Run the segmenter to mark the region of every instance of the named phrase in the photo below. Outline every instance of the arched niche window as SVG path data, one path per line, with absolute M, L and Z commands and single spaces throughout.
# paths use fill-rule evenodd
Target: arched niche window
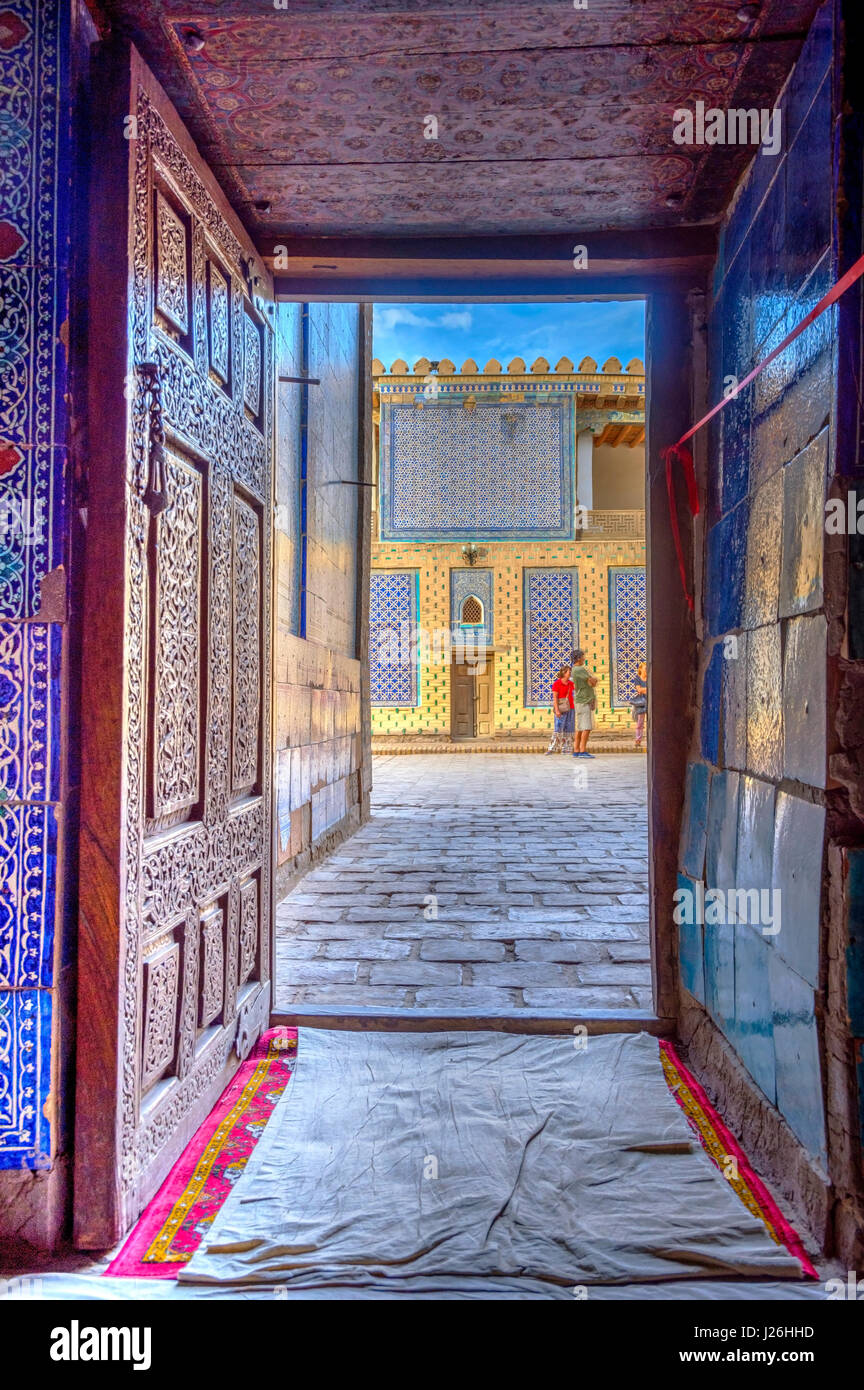
M 481 600 L 473 595 L 469 595 L 463 601 L 460 614 L 460 625 L 464 627 L 469 626 L 474 627 L 484 625 L 484 609 Z

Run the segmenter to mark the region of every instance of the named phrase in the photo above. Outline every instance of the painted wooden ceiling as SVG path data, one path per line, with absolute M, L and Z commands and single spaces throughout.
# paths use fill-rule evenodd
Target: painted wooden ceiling
M 568 0 L 284 0 L 102 0 L 101 13 L 138 45 L 171 96 L 252 234 L 380 236 L 578 232 L 716 222 L 753 150 L 742 146 L 682 146 L 672 142 L 673 111 L 701 100 L 708 106 L 771 108 L 794 61 L 819 0 L 589 0 L 582 10 Z M 438 119 L 438 139 L 425 139 L 429 115 Z

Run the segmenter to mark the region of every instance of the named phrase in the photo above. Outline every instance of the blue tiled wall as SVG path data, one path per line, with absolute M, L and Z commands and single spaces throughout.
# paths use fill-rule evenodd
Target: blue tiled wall
M 680 887 L 704 881 L 705 888 L 780 890 L 781 928 L 775 935 L 747 922 L 680 926 L 679 953 L 683 984 L 706 1007 L 756 1082 L 817 1162 L 825 1159 L 825 1125 L 815 1000 L 820 964 L 820 924 L 825 818 L 821 795 L 826 779 L 826 626 L 822 606 L 823 499 L 834 452 L 827 422 L 831 413 L 834 310 L 829 310 L 721 413 L 709 435 L 708 526 L 704 558 L 699 740 L 689 772 L 680 857 Z M 742 378 L 801 320 L 835 279 L 832 123 L 834 108 L 834 21 L 831 3 L 819 12 L 781 101 L 784 143 L 776 158 L 757 153 L 737 193 L 722 229 L 709 323 L 710 392 L 718 400 L 729 377 Z
M 58 1019 L 55 936 L 59 897 L 57 876 L 61 783 L 60 710 L 63 638 L 62 605 L 54 605 L 39 623 L 43 580 L 66 562 L 67 421 L 65 413 L 69 254 L 70 56 L 68 8 L 63 0 L 5 0 L 0 35 L 0 116 L 3 150 L 3 201 L 0 216 L 0 692 L 0 1112 L 0 1169 L 48 1167 L 57 1144 L 57 1098 L 49 1092 Z

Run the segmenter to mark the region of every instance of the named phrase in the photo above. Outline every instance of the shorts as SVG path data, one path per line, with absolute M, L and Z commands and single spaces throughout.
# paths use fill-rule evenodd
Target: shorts
M 577 704 L 574 712 L 576 719 L 576 729 L 580 732 L 588 731 L 594 728 L 593 710 L 589 704 Z
M 554 732 L 557 734 L 573 734 L 575 727 L 575 712 L 572 708 L 567 710 L 562 714 L 554 717 Z

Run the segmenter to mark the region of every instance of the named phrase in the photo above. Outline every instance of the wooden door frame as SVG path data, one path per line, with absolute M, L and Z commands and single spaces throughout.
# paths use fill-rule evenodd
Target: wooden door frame
M 466 666 L 465 661 L 460 661 L 453 655 L 450 664 L 450 709 L 451 713 L 450 726 L 450 737 L 452 742 L 469 742 L 474 740 L 478 737 L 477 730 L 477 713 L 476 674 L 472 673 L 468 678 L 472 681 L 472 734 L 465 736 L 457 737 L 454 731 L 454 706 L 453 683 L 456 676 L 456 666 Z M 467 679 L 463 675 L 460 679 Z
M 696 622 L 683 597 L 674 550 L 661 449 L 681 436 L 704 411 L 706 401 L 705 348 L 698 319 L 716 256 L 717 229 L 702 226 L 644 230 L 637 239 L 624 233 L 598 231 L 588 235 L 591 271 L 579 275 L 579 291 L 574 293 L 569 241 L 557 236 L 472 237 L 424 239 L 338 237 L 289 239 L 289 256 L 296 269 L 275 273 L 276 298 L 324 302 L 517 303 L 640 299 L 646 304 L 646 581 L 648 616 L 649 697 L 653 735 L 648 751 L 649 900 L 654 1019 L 623 1014 L 584 1018 L 588 1030 L 673 1032 L 679 1009 L 677 930 L 672 919 L 687 759 L 696 711 Z M 691 594 L 700 577 L 692 574 L 692 555 L 703 524 L 679 504 L 678 520 Z M 258 247 L 269 263 L 283 238 L 259 237 Z M 706 442 L 697 436 L 696 457 L 704 485 Z M 320 261 L 329 265 L 326 278 L 315 269 Z
M 270 986 L 255 991 L 255 1007 L 239 1027 L 234 1049 L 223 1056 L 219 1047 L 195 1073 L 193 1087 L 163 1110 L 152 1096 L 154 1123 L 168 1135 L 158 1149 L 160 1165 L 149 1174 L 149 1187 L 137 1181 L 138 1154 L 129 1151 L 129 1131 L 137 1126 L 138 1082 L 129 1052 L 140 1048 L 140 1019 L 129 1019 L 129 1000 L 140 988 L 141 963 L 124 930 L 128 878 L 126 852 L 130 821 L 139 813 L 130 801 L 127 751 L 130 720 L 136 717 L 127 697 L 127 634 L 129 581 L 126 568 L 127 484 L 131 409 L 111 409 L 111 401 L 123 401 L 134 352 L 128 269 L 133 260 L 136 138 L 123 138 L 133 98 L 143 89 L 155 109 L 169 120 L 172 143 L 200 180 L 202 197 L 215 201 L 232 235 L 249 254 L 248 272 L 265 291 L 271 277 L 157 80 L 130 44 L 103 45 L 94 56 L 94 158 L 90 190 L 88 295 L 91 327 L 88 356 L 89 479 L 82 643 L 83 692 L 81 729 L 82 793 L 79 845 L 79 937 L 74 1241 L 81 1248 L 106 1249 L 123 1234 L 223 1091 L 255 1035 L 269 1020 Z M 272 958 L 273 917 L 268 898 L 274 838 L 267 827 L 272 821 L 272 670 L 262 657 L 263 732 L 260 756 L 265 828 L 260 907 Z M 272 496 L 265 502 L 262 532 L 262 640 L 268 643 L 272 632 Z M 265 433 L 273 428 L 273 412 L 265 405 Z M 128 238 L 110 234 L 119 224 L 129 228 Z M 116 584 L 124 585 L 124 603 L 117 602 Z

